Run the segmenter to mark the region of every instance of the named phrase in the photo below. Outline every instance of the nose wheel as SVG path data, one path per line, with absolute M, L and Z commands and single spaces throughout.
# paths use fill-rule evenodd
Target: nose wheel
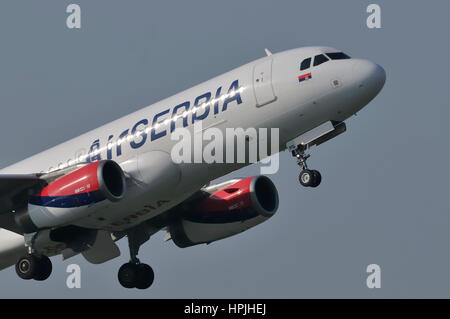
M 309 187 L 316 187 L 320 184 L 321 180 L 321 175 L 319 171 L 315 170 L 303 169 L 300 173 L 299 177 L 299 181 L 302 186 Z
M 307 145 L 300 144 L 292 151 L 292 155 L 297 158 L 297 163 L 302 169 L 299 175 L 299 181 L 302 186 L 307 187 L 316 187 L 320 185 L 322 178 L 320 172 L 316 170 L 312 170 L 308 169 L 306 161 L 311 155 L 305 153 L 307 148 Z

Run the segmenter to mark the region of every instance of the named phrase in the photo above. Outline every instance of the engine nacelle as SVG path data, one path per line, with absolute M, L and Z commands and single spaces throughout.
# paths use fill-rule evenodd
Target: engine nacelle
M 274 215 L 277 210 L 279 202 L 278 195 L 276 188 L 270 179 L 264 176 L 259 176 L 255 177 L 251 177 L 240 180 L 234 180 L 223 183 L 225 185 L 220 189 L 221 184 L 208 187 L 205 191 L 214 190 L 212 194 L 196 203 L 184 213 L 180 219 L 169 227 L 169 231 L 172 239 L 176 245 L 183 248 L 203 243 L 210 243 L 242 232 L 265 221 L 269 218 Z
M 38 193 L 30 197 L 27 208 L 17 213 L 15 217 L 16 222 L 26 233 L 33 232 L 39 229 L 63 225 L 83 217 L 87 215 L 107 200 L 115 202 L 121 200 L 125 194 L 126 186 L 124 174 L 120 166 L 115 162 L 111 160 L 104 160 L 88 164 L 53 181 L 45 187 Z

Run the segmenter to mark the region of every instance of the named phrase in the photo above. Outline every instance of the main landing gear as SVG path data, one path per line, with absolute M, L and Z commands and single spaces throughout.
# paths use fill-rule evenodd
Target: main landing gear
M 48 257 L 44 255 L 40 255 L 35 252 L 33 246 L 34 238 L 35 234 L 25 234 L 25 244 L 28 249 L 28 254 L 25 255 L 19 258 L 17 262 L 15 267 L 17 275 L 21 278 L 27 280 L 33 279 L 38 281 L 42 281 L 47 279 L 51 275 L 52 269 L 52 265 L 51 261 Z
M 312 170 L 308 169 L 306 161 L 311 155 L 305 153 L 308 146 L 300 144 L 292 151 L 292 155 L 297 158 L 297 163 L 302 169 L 299 176 L 299 181 L 302 186 L 309 187 L 318 187 L 321 182 L 321 176 L 320 172 L 316 170 Z
M 51 275 L 52 269 L 52 264 L 50 260 L 47 256 L 41 255 L 31 254 L 27 254 L 19 259 L 19 260 L 16 264 L 16 272 L 20 278 L 28 280 L 33 279 L 38 281 L 42 281 L 47 279 Z
M 154 273 L 152 268 L 148 265 L 140 262 L 137 256 L 140 246 L 149 239 L 148 233 L 140 231 L 136 229 L 128 233 L 128 237 L 130 253 L 130 261 L 122 265 L 119 270 L 118 275 L 118 279 L 121 285 L 126 288 L 130 288 L 145 289 L 149 288 L 152 284 L 154 280 Z
M 126 288 L 130 288 L 145 289 L 149 288 L 152 284 L 154 279 L 154 273 L 152 269 L 149 265 L 141 263 L 137 259 L 133 262 L 131 261 L 121 266 L 118 273 L 118 278 L 121 285 Z

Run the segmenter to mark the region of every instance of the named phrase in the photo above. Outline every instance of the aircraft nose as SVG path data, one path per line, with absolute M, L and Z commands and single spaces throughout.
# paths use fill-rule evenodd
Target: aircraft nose
M 384 69 L 379 65 L 368 60 L 356 60 L 353 69 L 353 74 L 356 84 L 358 88 L 365 91 L 369 98 L 372 98 L 376 96 L 384 86 L 386 79 L 386 73 Z

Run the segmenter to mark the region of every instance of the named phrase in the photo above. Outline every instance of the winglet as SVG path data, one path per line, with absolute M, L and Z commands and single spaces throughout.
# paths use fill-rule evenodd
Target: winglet
M 264 49 L 267 56 L 271 56 L 272 54 L 272 52 L 267 48 Z

